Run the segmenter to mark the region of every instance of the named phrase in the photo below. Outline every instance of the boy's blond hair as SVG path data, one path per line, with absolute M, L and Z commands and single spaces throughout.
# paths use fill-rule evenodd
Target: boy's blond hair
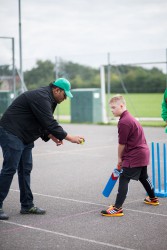
M 122 95 L 118 94 L 116 95 L 115 95 L 110 99 L 109 104 L 114 103 L 121 103 L 125 105 L 126 107 L 126 101 Z

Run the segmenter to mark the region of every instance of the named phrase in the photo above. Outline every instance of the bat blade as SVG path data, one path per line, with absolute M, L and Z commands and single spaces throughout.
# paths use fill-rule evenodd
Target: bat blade
M 114 169 L 114 170 L 111 175 L 102 193 L 105 197 L 109 197 L 109 196 L 115 185 L 118 179 L 121 172 L 117 169 Z

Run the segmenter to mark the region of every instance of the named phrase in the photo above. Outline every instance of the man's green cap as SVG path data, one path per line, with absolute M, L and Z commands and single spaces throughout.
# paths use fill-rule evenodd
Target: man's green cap
M 71 87 L 71 85 L 69 81 L 67 79 L 63 78 L 58 78 L 57 80 L 53 82 L 53 85 L 58 87 L 64 90 L 65 93 L 67 97 L 72 98 L 73 96 L 70 91 Z

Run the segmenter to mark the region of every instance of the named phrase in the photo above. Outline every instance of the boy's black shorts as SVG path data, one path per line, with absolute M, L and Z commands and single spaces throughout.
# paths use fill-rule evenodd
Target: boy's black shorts
M 132 167 L 134 168 L 126 167 L 122 167 L 123 172 L 121 173 L 124 177 L 138 181 L 140 177 L 141 178 L 146 178 L 148 177 L 147 170 L 147 166 L 142 166 L 144 167 Z

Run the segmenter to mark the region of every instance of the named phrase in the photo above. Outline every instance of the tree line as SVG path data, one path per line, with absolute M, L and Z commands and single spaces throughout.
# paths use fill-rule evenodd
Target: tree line
M 94 68 L 87 66 L 81 65 L 77 63 L 69 62 L 61 60 L 55 71 L 55 64 L 49 60 L 44 61 L 38 60 L 35 66 L 30 70 L 24 72 L 24 80 L 27 87 L 30 90 L 43 86 L 45 86 L 54 81 L 56 77 L 64 77 L 68 79 L 72 84 L 72 88 L 100 88 L 100 71 L 98 68 Z M 110 80 L 109 78 L 110 85 L 110 89 L 112 93 L 121 93 L 125 91 L 132 93 L 161 93 L 165 91 L 166 85 L 166 75 L 159 69 L 155 67 L 151 69 L 147 69 L 139 66 L 121 65 L 114 66 L 110 65 Z M 7 66 L 1 73 L 2 68 L 0 68 L 0 75 L 4 74 L 4 72 L 10 70 Z M 105 72 L 107 82 L 108 80 L 108 68 L 106 65 Z
M 35 67 L 30 70 L 25 72 L 24 75 L 25 82 L 28 89 L 33 89 L 42 86 L 44 86 L 51 82 L 55 79 L 56 73 L 58 77 L 64 77 L 70 80 L 72 84 L 72 88 L 100 88 L 100 71 L 99 69 L 86 66 L 78 64 L 79 63 L 68 62 L 61 60 L 57 68 L 57 72 L 55 72 L 55 64 L 48 60 L 44 61 L 38 60 Z M 151 69 L 147 69 L 137 66 L 122 65 L 114 66 L 110 65 L 110 88 L 111 92 L 116 93 L 120 93 L 126 91 L 130 93 L 163 93 L 166 85 L 166 75 L 159 69 L 155 67 Z M 105 72 L 107 80 L 107 66 Z

